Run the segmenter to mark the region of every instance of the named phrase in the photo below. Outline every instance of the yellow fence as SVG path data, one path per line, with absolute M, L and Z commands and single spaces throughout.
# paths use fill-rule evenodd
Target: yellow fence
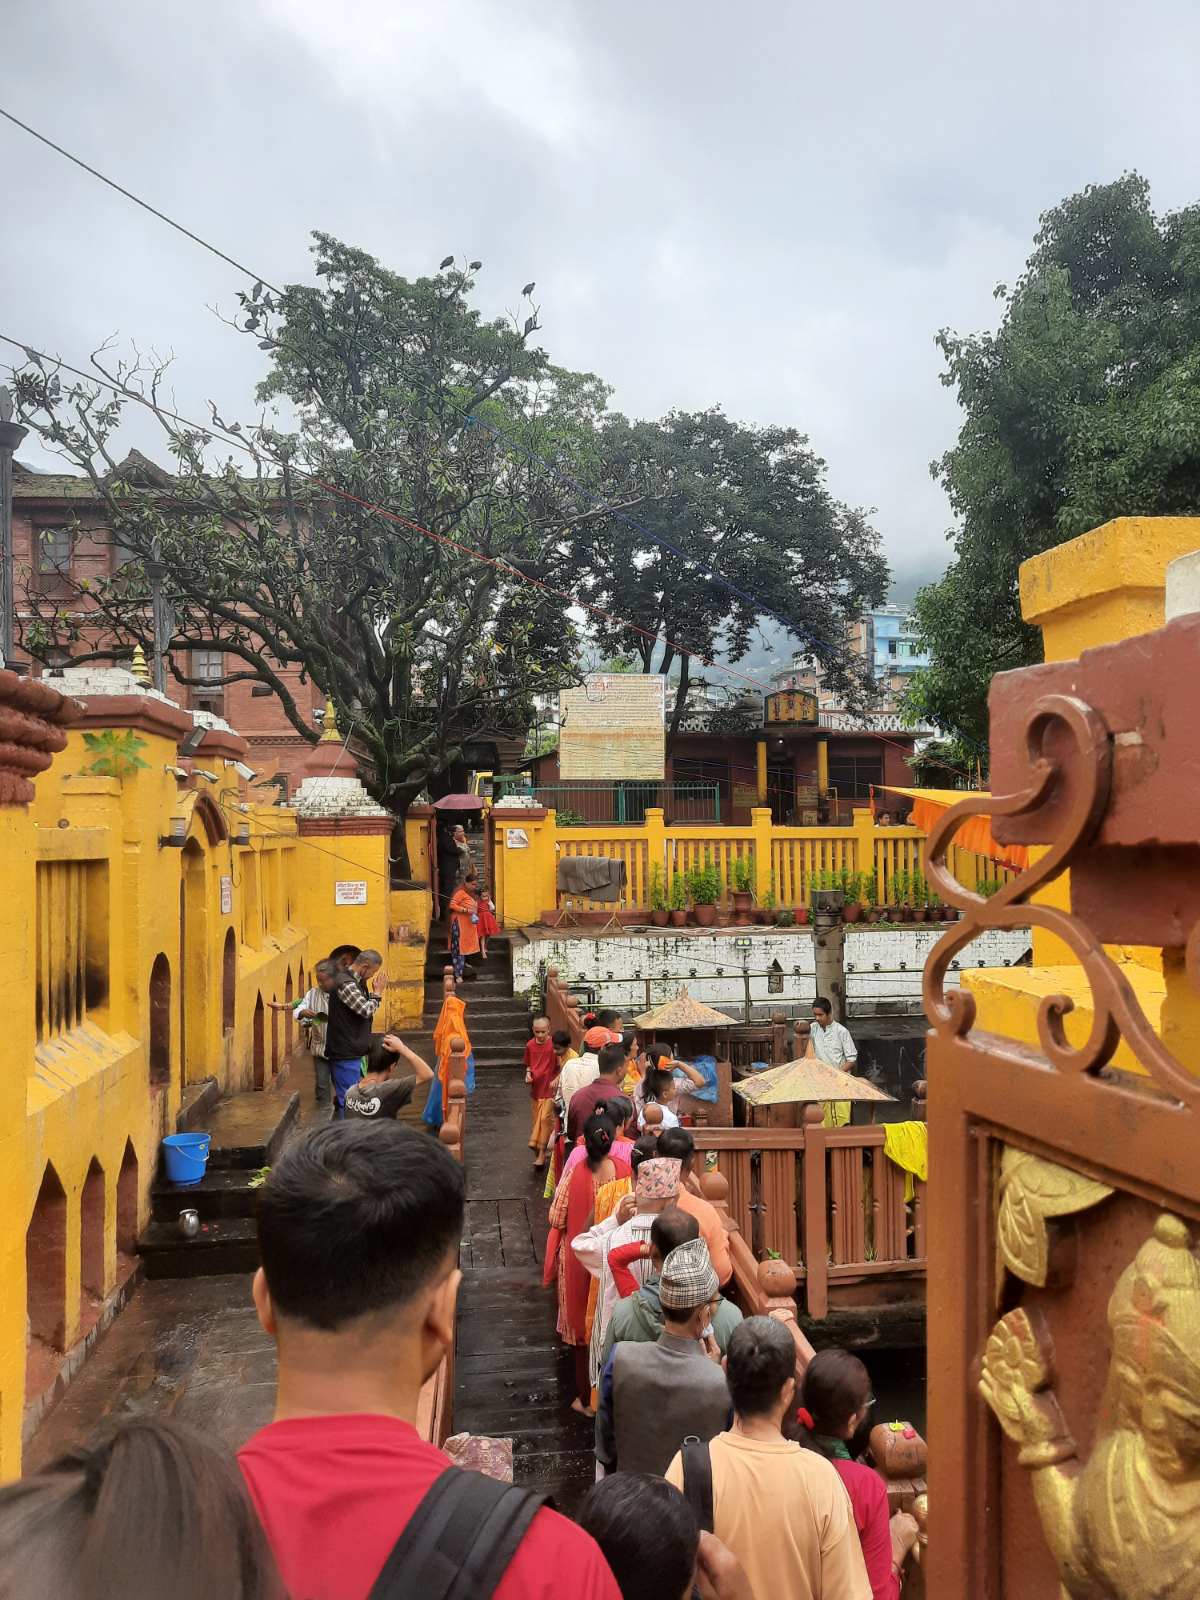
M 663 811 L 650 808 L 642 824 L 557 827 L 555 814 L 496 810 L 496 901 L 505 927 L 531 924 L 556 906 L 557 862 L 574 857 L 607 857 L 625 863 L 625 883 L 619 902 L 601 902 L 585 896 L 562 897 L 578 910 L 646 911 L 650 906 L 653 868 L 659 866 L 663 891 L 668 897 L 674 880 L 706 865 L 716 865 L 724 894 L 732 887 L 735 862 L 750 859 L 755 897 L 761 905 L 773 898 L 779 909 L 807 905 L 815 883 L 822 874 L 874 873 L 877 901 L 885 905 L 898 895 L 897 879 L 921 873 L 925 833 L 908 826 L 876 827 L 868 809 L 856 810 L 850 827 L 787 827 L 774 825 L 768 809 L 753 809 L 749 826 L 689 825 L 665 826 Z M 1013 875 L 985 857 L 952 848 L 950 862 L 957 879 L 972 889 L 986 879 L 1003 880 Z

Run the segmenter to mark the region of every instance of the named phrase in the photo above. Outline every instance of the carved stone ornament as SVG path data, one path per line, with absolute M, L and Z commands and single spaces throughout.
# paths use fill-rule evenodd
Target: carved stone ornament
M 1037 1023 L 1040 1046 L 1051 1066 L 1064 1073 L 1095 1072 L 1110 1061 L 1121 1039 L 1125 1040 L 1156 1086 L 1174 1101 L 1200 1111 L 1200 1081 L 1167 1048 L 1143 1012 L 1128 981 L 1092 929 L 1072 914 L 1051 905 L 1031 903 L 1031 896 L 1060 876 L 1095 837 L 1108 807 L 1112 780 L 1112 742 L 1100 714 L 1074 695 L 1046 693 L 1033 702 L 1025 728 L 1030 783 L 1013 795 L 970 795 L 943 815 L 930 833 L 926 848 L 926 875 L 942 900 L 961 909 L 964 914 L 937 943 L 925 967 L 922 999 L 932 1027 L 945 1038 L 967 1037 L 976 1019 L 975 999 L 968 989 L 944 986 L 953 959 L 984 929 L 1040 928 L 1060 939 L 1073 952 L 1091 987 L 1093 1021 L 1087 1039 L 1076 1046 L 1065 1034 L 1064 1019 L 1074 1006 L 1068 995 L 1048 995 L 1040 1002 Z M 989 899 L 967 889 L 951 875 L 945 858 L 957 832 L 970 817 L 986 813 L 994 818 L 1029 816 L 1054 796 L 1057 830 L 1043 855 Z M 1185 949 L 1187 973 L 1193 988 L 1200 988 L 1200 924 L 1190 930 Z
M 998 1264 L 997 1293 L 1002 1291 L 1004 1266 L 1024 1282 L 1036 1287 L 1045 1287 L 1048 1278 L 1050 1250 L 1049 1221 L 1089 1209 L 1112 1195 L 1112 1188 L 1024 1150 L 1005 1146 L 1001 1156 L 996 1224 Z
M 1165 1212 L 1115 1286 L 1107 1308 L 1112 1357 L 1092 1452 L 1082 1462 L 1053 1390 L 1053 1349 L 1041 1321 L 1020 1307 L 997 1322 L 984 1352 L 980 1391 L 1007 1435 L 1019 1446 L 1018 1462 L 1028 1470 L 1043 1530 L 1070 1600 L 1196 1600 L 1200 1595 L 1200 1269 L 1186 1222 Z

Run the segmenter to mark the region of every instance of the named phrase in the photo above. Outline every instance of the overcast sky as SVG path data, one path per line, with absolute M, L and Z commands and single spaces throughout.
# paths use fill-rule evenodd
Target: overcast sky
M 1020 271 L 1041 210 L 1086 183 L 1141 169 L 1163 210 L 1200 198 L 1200 98 L 1195 93 L 1200 11 L 1193 3 L 949 3 L 804 6 L 772 0 L 540 0 L 429 0 L 206 0 L 202 6 L 147 0 L 8 0 L 0 28 L 0 103 L 278 283 L 308 276 L 308 230 L 331 230 L 409 276 L 432 270 L 446 253 L 483 260 L 482 303 L 493 312 L 516 305 L 521 284 L 535 278 L 551 358 L 608 378 L 618 407 L 636 416 L 719 403 L 736 419 L 794 425 L 809 434 L 839 498 L 871 507 L 899 581 L 937 573 L 944 563 L 949 510 L 927 467 L 956 435 L 955 399 L 939 384 L 938 327 L 972 330 L 995 322 L 994 284 Z M 0 329 L 75 361 L 113 332 L 176 355 L 175 396 L 185 413 L 214 398 L 226 416 L 246 415 L 261 356 L 207 309 L 233 307 L 239 276 L 10 126 L 0 122 L 4 204 Z

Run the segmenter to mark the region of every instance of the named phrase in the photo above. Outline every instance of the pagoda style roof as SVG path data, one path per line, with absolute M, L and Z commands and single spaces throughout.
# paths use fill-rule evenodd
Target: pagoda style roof
M 686 986 L 681 986 L 675 998 L 635 1018 L 635 1026 L 641 1029 L 658 1031 L 703 1030 L 726 1028 L 734 1025 L 734 1019 L 692 998 L 689 994 Z
M 894 1098 L 877 1088 L 865 1078 L 850 1074 L 814 1058 L 801 1058 L 753 1075 L 734 1083 L 733 1089 L 753 1105 L 770 1105 L 841 1100 L 852 1101 L 893 1102 Z

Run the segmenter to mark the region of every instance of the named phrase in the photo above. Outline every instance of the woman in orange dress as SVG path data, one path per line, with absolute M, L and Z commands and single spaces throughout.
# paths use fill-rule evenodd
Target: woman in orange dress
M 460 980 L 464 977 L 465 958 L 479 953 L 478 912 L 478 877 L 472 870 L 466 876 L 462 885 L 456 889 L 449 903 L 449 952 L 456 979 Z
M 445 1118 L 444 1110 L 448 1089 L 451 1054 L 451 1039 L 461 1037 L 465 1045 L 467 1065 L 465 1084 L 468 1095 L 474 1091 L 475 1066 L 471 1043 L 467 1032 L 465 1003 L 455 995 L 448 995 L 444 1000 L 433 1037 L 437 1065 L 434 1078 L 430 1085 L 422 1120 L 434 1129 L 440 1127 Z

